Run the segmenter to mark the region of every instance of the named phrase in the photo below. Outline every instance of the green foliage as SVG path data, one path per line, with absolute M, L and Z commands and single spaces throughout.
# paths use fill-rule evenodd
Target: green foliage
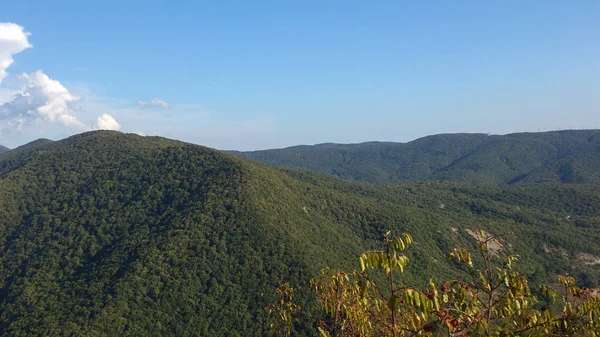
M 342 271 L 326 268 L 311 283 L 321 308 L 330 319 L 320 323 L 319 330 L 321 336 L 358 336 L 362 337 L 379 336 L 540 336 L 598 336 L 600 329 L 600 296 L 588 288 L 577 287 L 572 276 L 558 275 L 558 281 L 564 288 L 564 296 L 559 296 L 557 291 L 546 285 L 541 286 L 540 293 L 555 302 L 560 297 L 562 310 L 554 315 L 546 306 L 536 307 L 538 300 L 531 292 L 525 275 L 512 269 L 519 257 L 512 255 L 505 256 L 502 261 L 494 258 L 494 248 L 500 241 L 480 230 L 478 234 L 479 253 L 483 262 L 479 265 L 473 262 L 470 249 L 454 249 L 448 256 L 463 267 L 468 275 L 467 280 L 455 279 L 446 280 L 438 287 L 432 279 L 425 289 L 407 286 L 401 279 L 409 259 L 402 253 L 413 240 L 407 233 L 392 239 L 387 232 L 384 239 L 385 249 L 367 251 L 359 257 L 360 269 L 348 274 Z M 283 321 L 291 323 L 293 318 L 288 310 L 281 311 L 289 316 L 281 316 Z M 377 281 L 368 271 L 381 272 L 385 277 Z M 291 296 L 288 303 L 283 299 L 278 306 L 284 308 L 293 306 Z M 302 311 L 296 306 L 296 315 Z
M 333 319 L 329 322 L 321 324 L 319 330 L 324 337 L 333 334 L 343 336 L 381 336 L 390 335 L 395 336 L 404 331 L 409 332 L 416 321 L 420 320 L 421 316 L 411 309 L 415 307 L 427 306 L 429 302 L 422 299 L 417 289 L 409 287 L 400 281 L 398 276 L 404 273 L 405 268 L 408 263 L 408 257 L 402 253 L 412 242 L 412 237 L 407 234 L 391 239 L 389 231 L 384 238 L 385 250 L 371 250 L 363 253 L 359 259 L 361 270 L 352 272 L 351 276 L 343 272 L 332 270 L 327 268 L 323 270 L 321 276 L 315 279 L 311 283 L 319 301 L 325 312 Z M 377 285 L 367 271 L 372 269 L 383 271 L 385 280 L 381 285 Z M 422 309 L 423 317 L 427 317 L 428 311 Z
M 48 336 L 67 335 L 90 336 L 192 335 L 263 336 L 269 331 L 267 303 L 274 303 L 272 289 L 284 279 L 295 289 L 294 300 L 303 308 L 313 307 L 316 299 L 310 288 L 310 279 L 326 266 L 336 269 L 349 269 L 361 252 L 375 250 L 388 228 L 394 232 L 411 232 L 417 239 L 410 250 L 401 252 L 410 260 L 402 279 L 415 287 L 425 287 L 430 276 L 458 277 L 456 267 L 444 257 L 453 246 L 476 248 L 476 241 L 469 231 L 478 226 L 489 233 L 501 234 L 505 252 L 520 255 L 519 271 L 531 275 L 535 285 L 557 274 L 571 273 L 590 287 L 598 285 L 599 267 L 583 257 L 600 257 L 600 189 L 594 185 L 582 185 L 497 188 L 442 182 L 381 185 L 348 182 L 314 173 L 275 168 L 203 147 L 156 137 L 144 137 L 104 131 L 81 134 L 58 142 L 40 141 L 10 151 L 0 156 L 0 334 L 8 336 Z M 314 320 L 293 323 L 289 330 L 292 335 L 313 336 L 317 333 Z
M 393 143 L 371 142 L 359 144 L 323 144 L 312 146 L 298 146 L 282 149 L 234 153 L 274 165 L 299 169 L 306 169 L 328 174 L 346 179 L 378 183 L 393 183 L 428 180 L 440 180 L 464 182 L 487 185 L 501 185 L 557 183 L 579 183 L 600 184 L 600 174 L 597 169 L 600 165 L 600 130 L 570 130 L 554 132 L 509 134 L 504 136 L 477 134 L 444 134 L 425 137 L 408 143 Z
M 293 324 L 298 321 L 298 316 L 301 312 L 301 307 L 294 302 L 294 290 L 289 283 L 283 283 L 278 286 L 275 291 L 276 301 L 275 299 L 275 304 L 270 304 L 265 307 L 265 310 L 270 314 L 276 317 L 270 323 L 270 332 L 279 335 L 290 335 L 291 333 Z

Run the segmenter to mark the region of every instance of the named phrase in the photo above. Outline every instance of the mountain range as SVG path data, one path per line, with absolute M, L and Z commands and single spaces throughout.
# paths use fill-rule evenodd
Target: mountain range
M 477 247 L 472 231 L 479 229 L 500 236 L 503 245 L 498 252 L 520 254 L 518 268 L 529 276 L 532 284 L 548 280 L 558 273 L 571 273 L 588 286 L 598 287 L 600 273 L 600 186 L 589 184 L 539 184 L 523 186 L 484 186 L 451 181 L 424 181 L 393 184 L 376 184 L 348 181 L 315 172 L 275 167 L 217 150 L 163 138 L 96 130 L 57 141 L 39 140 L 2 154 L 0 163 L 0 336 L 52 336 L 56 335 L 119 336 L 159 335 L 164 336 L 265 336 L 269 317 L 263 308 L 273 300 L 273 289 L 281 282 L 290 282 L 297 290 L 297 301 L 306 308 L 315 301 L 307 284 L 323 267 L 356 268 L 358 253 L 379 246 L 385 231 L 411 233 L 414 239 L 406 281 L 410 284 L 425 284 L 431 276 L 447 279 L 461 275 L 446 256 L 453 247 Z M 482 158 L 489 135 L 442 135 L 415 141 L 421 146 L 412 154 L 429 153 L 430 162 L 443 163 L 431 144 L 442 144 L 454 156 L 467 155 L 460 143 L 480 143 L 477 158 Z M 571 145 L 556 146 L 560 157 L 583 161 L 586 146 L 581 140 L 581 132 L 554 134 Z M 314 324 L 309 321 L 294 326 L 295 335 L 315 336 Z M 354 146 L 324 145 L 308 149 L 328 149 L 334 154 Z M 488 149 L 501 149 L 500 144 L 521 144 L 508 140 L 489 143 Z M 505 166 L 518 166 L 520 156 L 509 156 Z M 584 141 L 598 145 L 595 131 Z M 375 148 L 401 145 L 370 143 Z
M 10 151 L 10 149 L 1 145 L 0 146 L 0 154 L 2 154 L 2 153 Z
M 351 180 L 379 183 L 393 183 L 428 180 L 458 181 L 482 185 L 522 185 L 552 183 L 577 183 L 600 184 L 600 130 L 567 130 L 537 133 L 520 133 L 504 135 L 469 134 L 442 134 L 425 137 L 406 143 L 372 142 L 357 144 L 322 144 L 311 146 L 297 146 L 281 149 L 233 153 L 269 164 L 278 166 L 315 171 Z

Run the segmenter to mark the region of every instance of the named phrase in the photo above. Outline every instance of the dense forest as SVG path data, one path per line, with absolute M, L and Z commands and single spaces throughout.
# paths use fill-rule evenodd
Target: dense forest
M 0 334 L 7 336 L 57 335 L 110 336 L 168 335 L 263 336 L 269 331 L 269 317 L 264 307 L 273 301 L 273 289 L 281 282 L 288 282 L 297 289 L 296 300 L 305 308 L 316 300 L 306 285 L 324 267 L 353 268 L 361 252 L 378 246 L 387 231 L 409 233 L 414 237 L 405 278 L 408 284 L 425 285 L 431 276 L 450 278 L 458 273 L 446 256 L 455 246 L 476 248 L 475 229 L 500 236 L 502 251 L 521 255 L 518 270 L 527 274 L 532 284 L 552 280 L 557 273 L 570 273 L 589 286 L 598 287 L 600 276 L 600 187 L 593 184 L 548 184 L 528 186 L 477 186 L 459 182 L 429 181 L 383 185 L 347 181 L 314 172 L 278 168 L 212 149 L 157 137 L 148 137 L 97 130 L 58 141 L 40 140 L 0 155 Z M 298 335 L 315 336 L 314 322 L 305 321 L 294 327 Z M 487 135 L 470 135 L 470 142 L 486 142 Z M 583 157 L 584 150 L 569 152 L 574 162 Z M 458 141 L 447 139 L 447 149 L 460 148 Z M 598 144 L 597 132 L 590 132 L 590 144 Z M 568 142 L 579 142 L 575 132 Z
M 0 154 L 1 154 L 10 150 L 10 149 L 4 146 L 0 145 Z
M 600 184 L 600 130 L 567 130 L 539 133 L 522 133 L 503 135 L 469 134 L 445 134 L 429 136 L 406 143 L 371 142 L 359 144 L 323 144 L 312 146 L 298 146 L 282 149 L 247 152 L 233 152 L 239 155 L 274 165 L 300 169 L 307 169 L 340 177 L 346 179 L 378 183 L 393 183 L 428 180 L 439 180 L 454 181 L 488 185 L 522 185 L 546 183 L 577 183 Z

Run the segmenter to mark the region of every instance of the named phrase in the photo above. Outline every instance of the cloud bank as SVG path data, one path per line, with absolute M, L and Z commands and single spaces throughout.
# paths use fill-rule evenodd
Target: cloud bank
M 36 120 L 41 120 L 54 123 L 59 123 L 76 131 L 87 131 L 89 128 L 69 113 L 69 108 L 81 99 L 70 94 L 69 92 L 59 81 L 51 79 L 40 70 L 30 74 L 23 74 L 17 77 L 22 86 L 20 92 L 14 95 L 10 101 L 0 105 L 0 120 L 7 120 L 9 125 L 15 126 L 20 130 L 26 125 L 30 124 Z
M 0 85 L 7 74 L 6 69 L 14 62 L 13 55 L 17 54 L 26 49 L 33 47 L 28 40 L 29 32 L 25 32 L 24 28 L 13 23 L 0 23 Z
M 73 132 L 82 132 L 94 129 L 101 129 L 120 130 L 120 124 L 111 116 L 105 113 L 98 117 L 95 123 L 90 126 L 82 122 L 70 113 L 76 103 L 80 102 L 81 98 L 73 95 L 57 80 L 51 78 L 42 71 L 38 70 L 30 74 L 24 73 L 15 77 L 17 82 L 21 85 L 20 89 L 5 102 L 0 102 L 0 123 L 4 121 L 7 126 L 20 130 L 39 121 L 47 123 L 57 123 L 69 129 Z M 13 23 L 0 23 L 0 84 L 8 76 L 7 69 L 14 61 L 13 56 L 32 46 L 28 41 L 29 33 L 22 27 Z
M 160 108 L 166 110 L 170 109 L 170 105 L 169 104 L 162 100 L 157 98 L 153 98 L 152 100 L 148 101 L 138 101 L 137 105 L 143 108 L 146 107 L 153 107 Z

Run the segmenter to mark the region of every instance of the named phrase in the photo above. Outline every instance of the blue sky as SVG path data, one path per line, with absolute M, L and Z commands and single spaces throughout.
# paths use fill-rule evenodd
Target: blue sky
M 163 136 L 223 149 L 250 150 L 326 142 L 407 141 L 430 134 L 463 132 L 504 133 L 600 127 L 600 2 L 591 0 L 465 1 L 216 1 L 29 1 L 8 1 L 0 5 L 0 22 L 16 24 L 29 34 L 26 39 L 33 47 L 12 54 L 13 60 L 0 87 L 0 102 L 11 110 L 0 115 L 0 143 L 11 148 L 40 137 L 55 139 L 108 125 L 121 131 Z M 54 116 L 17 109 L 13 96 L 34 97 L 21 88 L 40 93 L 48 81 L 57 81 L 71 97 Z M 37 80 L 20 76 L 41 70 Z M 101 124 L 98 117 L 107 115 L 113 119 Z

